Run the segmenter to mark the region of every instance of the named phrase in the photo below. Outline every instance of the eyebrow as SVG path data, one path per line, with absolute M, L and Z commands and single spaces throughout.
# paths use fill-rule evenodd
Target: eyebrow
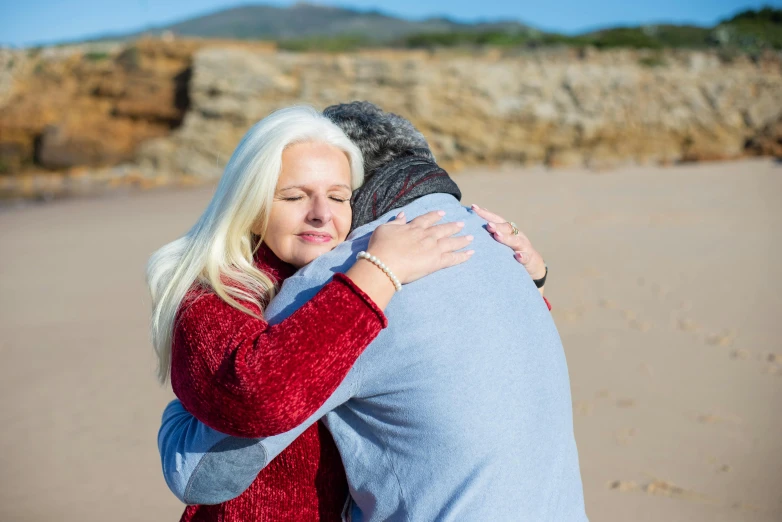
M 303 189 L 307 187 L 304 185 L 292 185 L 279 189 L 279 191 L 284 191 L 292 189 Z M 352 191 L 351 187 L 348 186 L 343 184 L 339 184 L 337 185 L 333 185 L 329 188 L 331 189 L 336 188 L 343 188 Z

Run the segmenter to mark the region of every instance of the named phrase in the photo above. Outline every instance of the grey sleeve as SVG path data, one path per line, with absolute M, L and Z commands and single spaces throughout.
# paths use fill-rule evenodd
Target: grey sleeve
M 353 368 L 338 388 L 316 412 L 301 425 L 283 434 L 259 439 L 250 439 L 230 436 L 209 428 L 194 417 L 176 400 L 169 404 L 164 413 L 158 441 L 164 476 L 170 490 L 183 502 L 189 504 L 217 504 L 237 497 L 251 485 L 260 471 L 309 427 L 330 411 L 345 403 L 352 396 L 357 385 L 357 369 Z
M 249 439 L 232 437 L 212 429 L 200 422 L 183 407 L 179 400 L 174 400 L 165 408 L 158 436 L 158 444 L 164 478 L 169 488 L 180 501 L 190 504 L 215 504 L 235 497 L 248 487 L 266 461 L 265 450 L 259 439 Z M 227 474 L 219 480 L 213 481 L 212 490 L 207 491 L 200 487 L 200 477 L 206 477 L 211 460 L 203 458 L 210 452 L 219 454 L 227 469 L 233 470 L 231 474 Z

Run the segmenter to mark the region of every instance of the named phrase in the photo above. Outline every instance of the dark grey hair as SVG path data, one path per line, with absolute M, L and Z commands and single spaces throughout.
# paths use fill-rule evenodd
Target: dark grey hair
M 341 128 L 362 152 L 366 179 L 372 176 L 379 168 L 400 157 L 413 156 L 434 162 L 435 159 L 424 136 L 407 119 L 392 113 L 384 111 L 374 104 L 365 100 L 328 106 L 322 113 Z

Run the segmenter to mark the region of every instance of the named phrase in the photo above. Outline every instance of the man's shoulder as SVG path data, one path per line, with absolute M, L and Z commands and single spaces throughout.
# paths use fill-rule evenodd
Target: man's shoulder
M 349 269 L 355 259 L 356 254 L 367 247 L 371 234 L 370 230 L 367 234 L 351 237 L 336 247 L 331 251 L 323 254 L 298 271 L 293 277 L 303 280 L 322 280 L 331 277 L 334 273 L 341 272 L 343 273 Z
M 331 280 L 335 273 L 345 273 L 353 264 L 356 254 L 367 246 L 369 236 L 350 239 L 339 245 L 333 250 L 318 257 L 286 280 L 277 294 L 266 309 L 266 319 L 272 324 L 276 324 L 310 299 L 327 283 Z

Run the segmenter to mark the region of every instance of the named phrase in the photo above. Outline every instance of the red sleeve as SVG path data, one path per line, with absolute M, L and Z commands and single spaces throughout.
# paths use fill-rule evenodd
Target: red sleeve
M 337 274 L 311 300 L 279 324 L 272 326 L 228 305 L 215 294 L 207 293 L 197 298 L 180 313 L 174 332 L 171 377 L 173 390 L 186 409 L 208 426 L 227 434 L 244 437 L 259 437 L 280 434 L 298 426 L 319 408 L 344 379 L 361 353 L 387 324 L 386 317 L 373 301 L 345 275 Z

